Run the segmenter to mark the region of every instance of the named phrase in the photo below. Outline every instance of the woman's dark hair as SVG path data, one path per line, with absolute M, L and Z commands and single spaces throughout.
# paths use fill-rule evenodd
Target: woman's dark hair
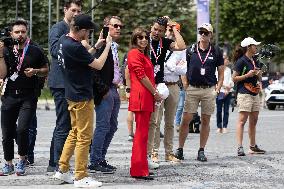
M 234 63 L 241 57 L 246 53 L 247 49 L 247 47 L 241 47 L 241 46 L 239 43 L 235 48 L 233 54 L 233 63 Z
M 139 27 L 137 28 L 135 28 L 132 33 L 130 44 L 130 48 L 138 48 L 137 43 L 137 39 L 138 41 L 137 37 L 139 36 L 142 36 L 143 34 L 148 35 L 148 31 L 146 29 Z M 149 46 L 149 41 L 148 44 L 144 51 L 144 54 L 147 55 L 149 51 L 150 47 Z

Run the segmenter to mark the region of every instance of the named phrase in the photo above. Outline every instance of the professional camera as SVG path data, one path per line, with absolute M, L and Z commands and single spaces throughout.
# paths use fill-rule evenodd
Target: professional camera
M 280 54 L 280 47 L 277 46 L 272 44 L 266 44 L 262 46 L 259 51 L 256 55 L 257 60 L 260 62 L 261 69 L 264 73 L 265 72 L 268 70 L 268 64 L 270 63 L 270 59 L 279 54 Z
M 18 43 L 18 41 L 13 39 L 10 35 L 10 31 L 8 27 L 6 27 L 0 31 L 0 41 L 3 41 L 4 42 L 4 46 L 8 48 L 12 48 L 14 46 L 12 45 L 17 45 Z

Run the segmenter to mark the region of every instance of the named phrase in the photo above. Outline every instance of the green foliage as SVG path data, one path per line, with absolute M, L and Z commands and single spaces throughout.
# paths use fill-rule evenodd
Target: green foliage
M 153 20 L 159 16 L 167 15 L 175 21 L 181 23 L 182 27 L 182 33 L 187 43 L 195 41 L 196 15 L 193 10 L 192 12 L 193 0 L 119 0 L 108 0 L 97 7 L 94 11 L 94 20 L 102 26 L 102 22 L 105 16 L 112 15 L 116 15 L 121 17 L 125 27 L 122 32 L 123 34 L 120 43 L 122 52 L 125 53 L 128 49 L 130 34 L 133 29 L 138 26 L 143 26 L 150 30 L 151 25 Z M 32 38 L 46 50 L 48 46 L 48 0 L 33 0 L 33 25 Z M 0 27 L 2 28 L 16 18 L 16 1 L 2 0 L 0 6 Z M 30 5 L 30 0 L 18 0 L 18 16 L 28 20 L 30 17 L 29 13 Z M 57 22 L 56 17 L 56 4 L 57 0 L 51 0 L 51 10 L 52 16 L 51 25 Z M 83 12 L 89 10 L 91 7 L 91 0 L 84 0 Z M 59 3 L 59 14 L 60 21 L 63 17 L 63 9 L 64 1 L 60 0 Z M 99 35 L 97 32 L 95 39 Z
M 262 42 L 263 44 L 272 43 L 280 45 L 283 50 L 284 44 L 284 1 L 280 0 L 265 0 L 267 1 L 259 0 L 250 1 L 244 0 L 231 1 L 225 0 L 219 0 L 219 11 L 220 15 L 219 22 L 220 20 L 219 27 L 220 33 L 219 38 L 221 42 L 228 41 L 234 45 L 240 43 L 242 39 L 246 37 L 251 36 L 257 40 Z M 215 20 L 215 1 L 211 1 L 211 17 L 214 22 Z
M 195 29 L 191 29 L 195 27 L 195 12 L 192 11 L 192 0 L 147 0 L 149 1 L 141 0 L 110 0 L 112 1 L 107 1 L 99 6 L 94 12 L 94 17 L 96 22 L 102 26 L 102 23 L 105 16 L 114 15 L 120 16 L 125 26 L 122 32 L 123 33 L 122 37 L 120 41 L 122 51 L 126 52 L 128 49 L 130 34 L 135 27 L 141 26 L 147 28 L 149 31 L 153 21 L 153 20 L 160 16 L 168 15 L 172 20 L 179 22 L 182 26 L 182 30 L 181 32 L 184 37 L 186 42 L 195 41 Z M 91 7 L 91 3 L 85 4 L 85 8 L 87 11 L 87 7 Z

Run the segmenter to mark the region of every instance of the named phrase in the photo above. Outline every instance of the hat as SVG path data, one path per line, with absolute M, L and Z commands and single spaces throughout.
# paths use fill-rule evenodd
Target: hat
M 253 39 L 254 38 L 248 37 L 244 39 L 241 43 L 241 47 L 246 47 L 250 45 L 258 45 L 262 42 L 258 42 Z
M 211 24 L 207 23 L 203 23 L 198 29 L 198 30 L 202 29 L 206 29 L 208 31 L 213 33 L 213 28 Z
M 80 14 L 82 15 L 77 15 L 74 19 L 74 26 L 80 27 L 78 28 L 80 29 L 93 29 L 97 31 L 98 30 L 98 26 L 93 22 L 91 16 L 84 14 Z

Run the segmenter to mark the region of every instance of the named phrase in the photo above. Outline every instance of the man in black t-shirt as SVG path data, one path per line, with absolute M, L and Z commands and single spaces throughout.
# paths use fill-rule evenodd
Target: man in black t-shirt
M 3 175 L 11 175 L 14 171 L 14 166 L 12 162 L 14 158 L 14 139 L 16 139 L 18 147 L 19 161 L 16 166 L 16 175 L 24 175 L 25 173 L 26 160 L 25 159 L 28 152 L 29 136 L 28 137 L 30 123 L 36 111 L 39 86 L 40 81 L 38 77 L 45 77 L 48 72 L 48 60 L 41 49 L 28 38 L 27 33 L 28 24 L 25 20 L 19 19 L 10 24 L 11 36 L 17 43 L 17 44 L 7 47 L 3 50 L 2 41 L 0 47 L 0 78 L 5 80 L 4 81 L 2 92 L 1 120 L 2 138 L 4 157 L 6 161 L 1 173 Z
M 153 65 L 154 65 L 155 80 L 155 84 L 164 83 L 164 65 L 166 57 L 167 51 L 170 50 L 177 51 L 185 49 L 186 47 L 185 43 L 180 33 L 175 26 L 175 23 L 171 21 L 170 17 L 164 16 L 166 17 L 160 17 L 155 20 L 152 25 L 151 30 L 149 41 L 150 49 L 150 57 Z M 158 117 L 161 117 L 160 113 L 159 108 L 156 107 L 154 112 L 151 115 L 149 131 L 148 138 L 148 145 L 147 150 L 148 156 L 151 156 L 153 148 L 154 143 L 154 139 L 156 132 L 161 132 L 156 128 L 158 128 L 157 121 Z M 173 127 L 171 132 L 166 132 L 164 140 L 166 145 L 172 143 L 173 133 Z M 175 41 L 168 39 L 164 37 L 167 27 L 173 30 L 173 34 L 175 38 Z M 148 158 L 149 168 L 157 168 L 159 165 L 151 160 L 151 158 Z M 171 160 L 170 161 L 174 158 L 173 154 L 169 153 Z M 164 129 L 168 131 L 170 129 Z
M 59 162 L 59 168 L 55 174 L 54 177 L 69 183 L 74 183 L 74 187 L 89 187 L 102 186 L 101 182 L 96 181 L 92 178 L 88 176 L 87 168 L 89 149 L 93 131 L 94 108 L 93 91 L 93 72 L 92 68 L 99 70 L 102 68 L 106 60 L 112 41 L 110 36 L 107 37 L 106 42 L 106 46 L 100 57 L 96 60 L 92 55 L 96 50 L 92 47 L 87 50 L 87 46 L 83 46 L 82 40 L 88 40 L 90 30 L 95 28 L 95 25 L 92 21 L 90 16 L 81 14 L 75 17 L 73 21 L 70 24 L 70 33 L 61 37 L 58 42 L 58 60 L 59 64 L 62 68 L 64 74 L 65 96 L 68 102 L 68 109 L 70 113 L 72 128 L 65 142 Z M 69 172 L 70 166 L 69 162 L 73 154 L 75 154 L 75 180 L 73 180 L 73 175 Z
M 219 48 L 212 45 L 210 41 L 213 35 L 213 27 L 208 23 L 204 23 L 198 28 L 199 34 L 199 42 L 187 50 L 187 74 L 184 78 L 182 76 L 184 89 L 186 90 L 186 95 L 182 123 L 179 132 L 179 147 L 177 150 L 176 157 L 181 160 L 183 160 L 183 147 L 189 131 L 189 124 L 193 118 L 193 116 L 197 111 L 199 104 L 201 104 L 201 120 L 200 144 L 197 157 L 197 160 L 202 162 L 207 161 L 204 151 L 209 135 L 210 127 L 209 125 L 211 116 L 214 112 L 216 97 L 222 87 L 224 78 L 224 60 Z M 215 75 L 216 68 L 218 72 L 218 80 Z
M 63 20 L 53 25 L 50 31 L 49 36 L 49 48 L 51 57 L 51 61 L 50 70 L 48 77 L 48 82 L 47 84 L 50 89 L 52 95 L 54 99 L 55 108 L 56 116 L 56 122 L 51 142 L 50 149 L 50 156 L 47 169 L 47 172 L 54 172 L 58 165 L 58 161 L 60 157 L 65 141 L 68 135 L 71 128 L 71 124 L 70 117 L 68 109 L 68 104 L 65 98 L 65 94 L 63 74 L 58 63 L 58 50 L 57 50 L 59 38 L 63 35 L 66 35 L 70 30 L 69 26 L 72 19 L 73 18 L 81 13 L 82 5 L 82 0 L 65 0 L 63 9 L 64 11 L 64 16 Z

